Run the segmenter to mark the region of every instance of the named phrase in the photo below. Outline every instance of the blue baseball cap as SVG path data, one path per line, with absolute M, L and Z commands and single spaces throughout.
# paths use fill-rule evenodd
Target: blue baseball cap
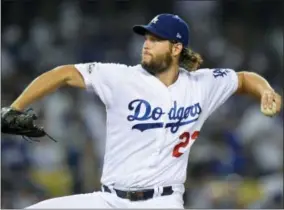
M 133 31 L 136 33 L 140 35 L 144 35 L 148 32 L 149 32 L 155 35 L 164 39 L 172 41 L 176 41 L 182 43 L 184 47 L 187 47 L 189 43 L 189 28 L 186 22 L 178 16 L 177 15 L 169 14 L 160 14 L 155 17 L 146 25 L 137 25 L 133 26 Z

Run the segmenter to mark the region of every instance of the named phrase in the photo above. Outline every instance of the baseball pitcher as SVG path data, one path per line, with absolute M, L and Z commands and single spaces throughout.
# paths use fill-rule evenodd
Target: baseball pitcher
M 177 15 L 167 14 L 160 14 L 146 25 L 135 25 L 132 30 L 145 38 L 141 54 L 141 63 L 134 66 L 129 66 L 121 64 L 93 62 L 59 66 L 37 77 L 11 105 L 3 108 L 1 113 L 2 133 L 30 136 L 46 136 L 45 130 L 35 124 L 35 116 L 24 111 L 29 105 L 61 87 L 67 85 L 88 90 L 98 95 L 106 107 L 107 118 L 106 123 L 107 127 L 106 146 L 101 184 L 101 191 L 85 194 L 67 196 L 46 200 L 29 207 L 37 209 L 44 208 L 123 208 L 184 208 L 183 196 L 188 160 L 192 146 L 202 131 L 200 131 L 207 118 L 231 96 L 236 93 L 243 94 L 248 94 L 258 99 L 260 103 L 260 110 L 264 115 L 273 116 L 281 110 L 281 98 L 263 77 L 255 73 L 244 71 L 236 72 L 229 68 L 203 69 L 198 69 L 202 61 L 201 56 L 189 49 L 189 28 L 186 22 Z

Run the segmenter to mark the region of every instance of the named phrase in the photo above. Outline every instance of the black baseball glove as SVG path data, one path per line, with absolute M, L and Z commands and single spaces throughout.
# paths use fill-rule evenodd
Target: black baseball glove
M 9 107 L 5 107 L 1 109 L 1 127 L 2 133 L 8 134 L 19 135 L 23 136 L 25 140 L 29 140 L 28 139 L 24 137 L 29 137 L 30 141 L 31 140 L 37 141 L 33 139 L 30 138 L 33 137 L 43 137 L 47 135 L 49 137 L 53 140 L 56 141 L 45 132 L 43 127 L 40 127 L 34 124 L 37 117 L 35 113 L 31 113 L 30 110 L 23 112 L 18 111 L 13 109 Z

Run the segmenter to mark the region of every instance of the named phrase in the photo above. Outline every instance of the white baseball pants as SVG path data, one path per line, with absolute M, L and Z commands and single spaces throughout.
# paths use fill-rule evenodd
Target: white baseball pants
M 183 202 L 183 196 L 181 192 L 174 192 L 173 194 L 165 196 L 157 195 L 150 199 L 143 201 L 132 201 L 118 197 L 113 191 L 112 193 L 106 192 L 101 192 L 99 191 L 97 192 L 60 197 L 56 198 L 48 199 L 28 207 L 25 209 L 51 209 L 55 208 L 68 209 L 85 209 L 108 208 L 113 208 L 128 209 L 137 208 L 141 209 L 148 208 L 173 209 L 184 209 Z

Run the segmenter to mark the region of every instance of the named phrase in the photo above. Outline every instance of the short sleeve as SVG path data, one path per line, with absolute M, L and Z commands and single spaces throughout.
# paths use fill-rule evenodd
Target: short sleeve
M 91 63 L 85 63 L 75 64 L 75 68 L 80 72 L 83 78 L 85 83 L 88 90 L 93 90 L 100 98 L 104 103 L 108 107 L 112 102 L 113 95 L 119 81 L 123 74 L 122 73 L 123 68 L 126 68 L 127 66 L 122 64 L 106 63 L 93 62 Z
M 204 92 L 206 99 L 206 107 L 208 111 L 209 115 L 213 112 L 228 100 L 230 96 L 234 94 L 238 87 L 238 78 L 237 74 L 234 70 L 230 69 L 227 69 L 217 68 L 215 69 L 208 69 L 202 70 L 204 74 L 204 88 L 205 88 Z

